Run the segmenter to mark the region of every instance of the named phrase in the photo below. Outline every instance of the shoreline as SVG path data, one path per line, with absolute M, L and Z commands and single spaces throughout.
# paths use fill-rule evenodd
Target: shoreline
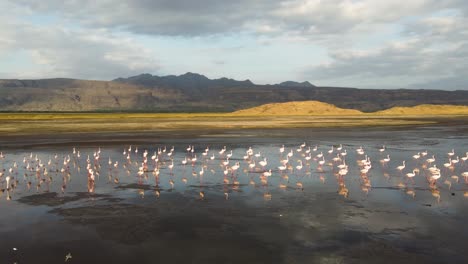
M 395 132 L 408 130 L 417 131 L 428 131 L 436 129 L 438 131 L 451 131 L 455 133 L 468 133 L 468 120 L 464 119 L 456 119 L 430 123 L 406 125 L 395 125 L 336 127 L 327 126 L 317 127 L 293 127 L 251 128 L 247 129 L 243 128 L 225 129 L 227 128 L 185 129 L 163 129 L 148 131 L 103 131 L 95 132 L 91 131 L 47 132 L 34 131 L 34 133 L 14 134 L 8 134 L 0 133 L 0 148 L 4 150 L 13 148 L 46 148 L 53 145 L 58 146 L 73 146 L 77 144 L 89 146 L 109 146 L 123 144 L 157 144 L 160 142 L 169 140 L 175 142 L 189 138 L 195 138 L 200 141 L 211 138 L 220 140 L 232 138 L 242 138 L 248 141 L 254 141 L 265 137 L 281 139 L 295 137 L 299 132 L 300 137 L 306 137 L 311 134 L 318 135 L 327 135 L 331 134 L 352 132 L 363 133 L 364 130 L 367 133 Z
M 274 129 L 307 128 L 315 129 L 330 128 L 377 127 L 408 127 L 430 125 L 456 125 L 468 123 L 468 116 L 429 116 L 425 115 L 415 116 L 377 116 L 373 115 L 341 116 L 242 116 L 227 114 L 100 114 L 33 114 L 29 115 L 21 114 L 0 114 L 0 137 L 30 136 L 35 135 L 39 136 L 52 134 L 61 135 L 86 134 L 131 133 L 144 134 L 151 133 L 194 132 L 206 132 L 217 130 L 221 131 L 243 129 Z

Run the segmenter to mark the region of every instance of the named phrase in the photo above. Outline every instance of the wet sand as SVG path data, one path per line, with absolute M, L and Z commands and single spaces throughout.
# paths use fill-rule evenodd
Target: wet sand
M 343 143 L 349 152 L 362 145 L 369 150 L 369 155 L 378 156 L 377 147 L 386 144 L 393 158 L 390 181 L 382 177 L 385 168 L 379 168 L 372 174 L 374 185 L 369 194 L 362 193 L 356 178 L 349 177 L 350 197 L 338 196 L 336 183 L 328 171 L 320 172 L 314 167 L 304 176 L 290 174 L 290 178 L 303 177 L 304 190 L 299 190 L 292 185 L 286 189 L 277 188 L 277 178 L 268 186 L 250 186 L 247 182 L 238 188 L 228 188 L 229 200 L 224 199 L 225 186 L 216 182 L 214 176 L 207 176 L 204 182 L 194 179 L 185 186 L 178 181 L 173 191 L 166 182 L 170 175 L 163 169 L 161 186 L 155 187 L 151 180 L 138 184 L 130 179 L 117 185 L 106 182 L 106 173 L 103 167 L 96 193 L 90 195 L 82 185 L 83 181 L 75 175 L 65 194 L 61 194 L 53 182 L 50 192 L 22 190 L 13 195 L 12 201 L 5 201 L 5 193 L 0 198 L 1 213 L 0 218 L 0 260 L 4 263 L 64 263 L 65 255 L 70 252 L 73 258 L 66 263 L 468 263 L 466 248 L 468 209 L 468 199 L 462 196 L 468 185 L 460 183 L 449 190 L 441 185 L 442 197 L 439 204 L 421 181 L 416 183 L 416 198 L 411 197 L 395 186 L 401 178 L 393 169 L 403 158 L 417 151 L 428 149 L 441 157 L 452 148 L 462 151 L 468 150 L 468 125 L 458 124 L 450 126 L 432 126 L 366 129 L 365 133 L 359 128 L 345 129 L 288 129 L 211 131 L 200 133 L 182 131 L 175 133 L 110 134 L 97 136 L 93 134 L 51 136 L 0 137 L 1 148 L 9 155 L 20 159 L 29 152 L 40 153 L 45 157 L 57 153 L 70 153 L 72 145 L 88 154 L 100 146 L 105 154 L 113 157 L 129 144 L 136 145 L 141 149 L 174 144 L 180 161 L 188 144 L 195 144 L 200 152 L 207 144 L 217 151 L 225 144 L 234 149 L 237 159 L 248 145 L 270 154 L 271 161 L 281 143 L 292 149 L 304 141 L 311 145 L 317 144 L 324 152 L 330 145 Z M 175 177 L 181 177 L 186 171 L 178 164 Z M 318 174 L 327 177 L 325 184 L 319 183 Z M 207 196 L 202 200 L 198 195 L 202 187 Z M 263 198 L 266 191 L 271 195 L 271 200 Z

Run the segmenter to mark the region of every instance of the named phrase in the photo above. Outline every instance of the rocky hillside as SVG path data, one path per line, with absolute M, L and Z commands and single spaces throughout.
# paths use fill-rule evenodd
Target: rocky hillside
M 0 110 L 7 111 L 128 111 L 163 110 L 172 106 L 179 104 L 188 100 L 184 95 L 177 91 L 160 88 L 149 88 L 137 85 L 105 81 L 95 81 L 64 79 L 46 79 L 42 80 L 22 80 L 0 81 Z
M 110 81 L 97 81 L 65 79 L 17 80 L 0 80 L 0 111 L 134 111 L 157 112 L 229 112 L 275 102 L 306 101 L 314 100 L 329 103 L 341 108 L 355 109 L 360 111 L 371 112 L 386 109 L 397 106 L 413 106 L 421 104 L 437 104 L 468 105 L 468 91 L 416 90 L 380 90 L 332 87 L 318 87 L 306 82 L 294 82 L 290 81 L 274 85 L 257 85 L 248 80 L 241 81 L 225 78 L 216 79 L 212 80 L 202 75 L 193 73 L 188 73 L 178 76 L 156 76 L 148 74 L 144 74 L 128 78 L 121 78 Z

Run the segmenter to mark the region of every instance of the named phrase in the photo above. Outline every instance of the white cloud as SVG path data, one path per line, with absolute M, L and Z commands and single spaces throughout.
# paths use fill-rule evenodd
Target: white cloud
M 312 44 L 324 47 L 328 52 L 328 62 L 319 65 L 311 60 L 310 66 L 301 70 L 301 79 L 305 78 L 314 83 L 325 84 L 380 86 L 381 84 L 400 87 L 435 83 L 439 80 L 456 80 L 457 88 L 464 82 L 462 77 L 468 68 L 466 61 L 468 57 L 468 2 L 461 0 L 291 0 L 198 0 L 85 0 L 81 1 L 43 0 L 7 0 L 0 3 L 0 8 L 16 12 L 7 19 L 0 17 L 0 56 L 7 52 L 21 50 L 28 52 L 34 63 L 41 66 L 34 74 L 86 78 L 110 79 L 145 72 L 156 72 L 160 67 L 156 59 L 157 55 L 150 47 L 139 44 L 136 36 L 167 36 L 173 40 L 190 43 L 192 38 L 219 38 L 245 35 L 254 36 L 258 43 L 266 45 L 277 42 L 282 43 L 292 42 L 305 46 Z M 57 17 L 59 23 L 47 26 L 33 25 L 23 14 Z M 225 46 L 221 46 L 215 56 L 207 59 L 207 64 L 221 64 L 223 54 L 229 53 Z M 378 35 L 381 31 L 389 27 L 400 28 L 387 36 Z M 229 62 L 230 67 L 243 67 Z M 208 65 L 196 65 L 202 70 Z M 363 45 L 365 41 L 378 44 Z M 308 54 L 304 54 L 304 61 L 308 60 Z M 251 60 L 257 60 L 254 53 Z M 211 51 L 206 56 L 216 54 Z M 251 79 L 256 76 L 244 76 Z
M 14 52 L 21 51 L 30 55 L 32 65 L 28 65 L 27 69 L 34 69 L 27 72 L 5 74 L 13 76 L 2 76 L 6 77 L 13 77 L 20 76 L 33 78 L 42 77 L 67 77 L 93 79 L 111 79 L 121 76 L 127 76 L 147 72 L 156 72 L 159 68 L 155 54 L 150 50 L 138 44 L 132 39 L 114 35 L 106 30 L 72 30 L 58 26 L 54 27 L 37 26 L 24 23 L 19 23 L 0 28 L 4 45 L 0 45 L 0 53 Z
M 338 52 L 330 53 L 331 61 L 323 65 L 309 67 L 302 72 L 305 78 L 311 80 L 317 80 L 323 83 L 332 83 L 343 85 L 340 80 L 360 86 L 367 86 L 377 88 L 402 87 L 468 89 L 468 80 L 461 78 L 468 70 L 468 43 L 460 43 L 435 49 L 429 47 L 433 44 L 427 39 L 414 38 L 405 42 L 392 43 L 375 50 L 342 50 Z M 440 86 L 441 80 L 447 80 L 444 86 Z M 453 85 L 448 81 L 453 81 Z
M 86 1 L 69 1 L 47 0 L 42 1 L 26 0 L 18 0 L 17 3 L 34 11 L 52 14 L 57 14 L 70 21 L 77 21 L 86 26 L 117 29 L 139 34 L 179 36 L 192 36 L 216 34 L 223 34 L 227 32 L 237 32 L 243 29 L 245 23 L 256 19 L 261 16 L 263 10 L 267 10 L 276 5 L 276 1 L 264 0 L 245 0 L 235 1 L 201 0 L 197 1 L 187 0 L 120 0 L 110 1 L 106 0 Z
M 415 16 L 427 14 L 441 9 L 461 6 L 458 0 L 397 0 L 387 1 L 365 0 L 356 1 L 350 0 L 244 0 L 237 1 L 223 0 L 151 0 L 98 0 L 72 1 L 50 0 L 37 1 L 33 0 L 9 0 L 34 12 L 58 15 L 68 20 L 79 22 L 83 25 L 106 28 L 120 29 L 139 34 L 182 36 L 192 36 L 230 33 L 256 29 L 256 33 L 263 34 L 288 34 L 293 33 L 315 35 L 313 34 L 327 35 L 340 34 L 364 25 L 365 27 L 381 23 L 393 23 L 407 16 Z

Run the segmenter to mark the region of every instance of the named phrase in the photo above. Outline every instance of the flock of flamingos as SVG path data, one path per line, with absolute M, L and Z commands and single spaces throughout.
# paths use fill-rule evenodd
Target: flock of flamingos
M 347 158 L 348 150 L 341 145 L 326 147 L 309 146 L 304 143 L 298 146 L 290 148 L 283 146 L 275 148 L 277 152 L 264 155 L 250 146 L 241 157 L 233 157 L 233 151 L 226 148 L 212 150 L 208 147 L 197 152 L 194 146 L 188 146 L 177 160 L 174 147 L 161 147 L 152 153 L 145 149 L 139 150 L 137 146 L 126 146 L 117 157 L 101 157 L 101 148 L 97 148 L 89 154 L 83 154 L 75 147 L 69 154 L 61 155 L 56 154 L 43 160 L 37 154 L 31 153 L 20 160 L 8 159 L 8 153 L 0 152 L 0 170 L 1 194 L 6 194 L 6 199 L 11 200 L 15 190 L 45 192 L 51 191 L 51 182 L 58 182 L 62 193 L 66 192 L 67 186 L 73 177 L 82 177 L 83 182 L 87 182 L 87 191 L 93 193 L 99 182 L 100 173 L 107 172 L 107 183 L 119 185 L 134 180 L 140 185 L 154 185 L 154 194 L 159 197 L 162 191 L 176 188 L 177 184 L 186 184 L 191 179 L 197 179 L 199 189 L 196 199 L 205 200 L 204 177 L 209 173 L 215 178 L 216 184 L 223 187 L 224 198 L 229 200 L 229 194 L 248 184 L 250 185 L 304 191 L 303 176 L 317 173 L 321 182 L 325 181 L 325 172 L 333 174 L 336 178 L 339 196 L 348 197 L 349 193 L 346 183 L 346 178 L 357 174 L 361 189 L 366 194 L 372 189 L 371 172 L 375 163 L 399 176 L 399 183 L 393 187 L 403 189 L 410 196 L 415 196 L 415 179 L 427 183 L 426 188 L 439 202 L 441 189 L 450 190 L 455 185 L 462 185 L 461 190 L 468 190 L 468 172 L 467 168 L 468 152 L 461 156 L 453 150 L 437 157 L 433 154 L 426 151 L 417 152 L 401 161 L 393 161 L 385 146 L 378 148 L 379 155 L 375 160 L 366 154 L 366 150 L 362 147 L 352 150 L 356 166 L 349 167 Z M 267 187 L 263 193 L 265 200 L 272 199 Z M 144 197 L 145 191 L 142 187 L 138 193 Z M 178 173 L 173 172 L 175 165 L 179 168 Z M 276 178 L 275 186 L 272 185 L 272 178 Z M 468 191 L 464 191 L 463 195 L 468 198 Z M 389 177 L 388 173 L 384 173 L 384 177 Z

